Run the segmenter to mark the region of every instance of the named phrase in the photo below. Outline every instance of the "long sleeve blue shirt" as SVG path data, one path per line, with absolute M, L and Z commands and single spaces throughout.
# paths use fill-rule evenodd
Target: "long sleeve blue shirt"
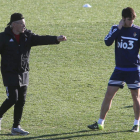
M 140 27 L 135 25 L 132 25 L 132 27 L 122 27 L 122 29 L 120 30 L 118 29 L 118 25 L 113 25 L 110 31 L 107 36 L 106 36 L 104 40 L 106 45 L 108 46 L 112 45 L 115 40 L 115 58 L 116 68 L 124 70 L 122 69 L 125 69 L 130 70 L 134 68 L 135 69 L 140 66 L 139 57 L 140 39 Z

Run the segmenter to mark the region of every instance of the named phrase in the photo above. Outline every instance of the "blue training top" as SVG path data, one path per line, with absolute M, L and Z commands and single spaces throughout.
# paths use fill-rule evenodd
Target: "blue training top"
M 132 25 L 132 27 L 122 27 L 122 29 L 120 30 L 118 29 L 118 25 L 113 25 L 109 33 L 105 38 L 104 40 L 106 45 L 108 46 L 112 45 L 115 40 L 115 57 L 116 69 L 127 71 L 134 71 L 138 69 L 139 69 L 140 63 L 139 57 L 140 39 L 140 27 L 135 25 Z

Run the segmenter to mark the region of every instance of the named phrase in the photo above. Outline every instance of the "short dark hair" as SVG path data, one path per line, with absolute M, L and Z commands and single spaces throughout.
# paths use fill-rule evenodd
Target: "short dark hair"
M 136 15 L 135 11 L 130 7 L 126 7 L 128 8 L 124 8 L 122 11 L 122 17 L 126 18 L 130 17 L 128 18 L 135 19 Z

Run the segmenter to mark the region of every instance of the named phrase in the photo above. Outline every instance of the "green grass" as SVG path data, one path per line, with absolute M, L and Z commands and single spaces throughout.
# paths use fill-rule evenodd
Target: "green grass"
M 54 45 L 33 47 L 31 51 L 30 62 L 30 85 L 29 83 L 27 98 L 21 123 L 22 127 L 30 132 L 30 135 L 26 136 L 11 136 L 10 131 L 12 126 L 13 116 L 13 107 L 6 112 L 2 121 L 2 128 L 0 136 L 0 140 L 40 140 L 58 140 L 60 139 L 69 140 L 73 139 L 78 140 L 123 140 L 140 139 L 140 133 L 132 133 L 128 132 L 132 127 L 134 119 L 131 95 L 126 85 L 123 90 L 119 90 L 113 101 L 112 108 L 108 113 L 105 123 L 105 129 L 102 131 L 89 131 L 86 126 L 99 119 L 100 107 L 106 91 L 107 84 L 114 67 L 114 44 L 110 47 L 106 47 L 104 43 L 104 38 L 113 24 L 118 24 L 121 18 L 121 12 L 123 8 L 128 6 L 133 7 L 137 14 L 135 24 L 140 25 L 140 11 L 139 9 L 140 1 L 136 0 L 79 0 L 4 0 L 0 0 L 1 13 L 0 14 L 0 31 L 2 32 L 6 26 L 12 13 L 19 12 L 23 13 L 26 20 L 26 25 L 28 29 L 37 34 L 43 35 L 47 34 L 52 35 L 60 35 L 62 34 L 67 36 L 67 41 L 63 42 L 58 45 Z M 0 104 L 4 101 L 6 97 L 4 86 L 3 88 L 2 80 L 0 80 L 0 94 L 1 92 Z M 91 4 L 92 8 L 82 8 L 85 3 Z

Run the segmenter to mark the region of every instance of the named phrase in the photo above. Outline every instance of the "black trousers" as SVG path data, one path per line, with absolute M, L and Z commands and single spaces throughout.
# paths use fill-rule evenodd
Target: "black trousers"
M 23 108 L 25 103 L 27 90 L 27 86 L 21 86 L 23 87 L 17 86 L 10 86 L 6 87 L 6 90 L 8 98 L 4 101 L 0 108 L 0 118 L 2 118 L 5 112 L 14 105 L 14 119 L 13 117 L 14 121 L 13 126 L 15 128 L 19 125 L 20 125 L 21 118 L 22 116 Z

